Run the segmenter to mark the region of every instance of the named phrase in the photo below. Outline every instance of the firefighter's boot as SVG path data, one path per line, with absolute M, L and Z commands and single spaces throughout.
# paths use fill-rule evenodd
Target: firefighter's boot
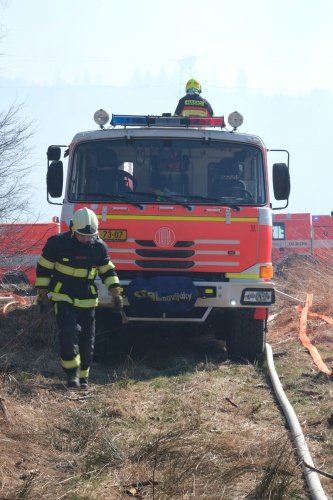
M 79 372 L 79 380 L 80 388 L 83 390 L 87 390 L 88 388 L 88 380 L 90 368 L 91 367 L 85 365 L 82 367 L 81 365 L 81 368 Z
M 88 378 L 81 378 L 79 379 L 80 387 L 81 389 L 86 390 L 88 389 Z
M 78 375 L 78 369 L 76 368 L 72 368 L 74 369 L 66 369 L 67 379 L 67 386 L 69 389 L 73 389 L 80 388 L 80 385 Z

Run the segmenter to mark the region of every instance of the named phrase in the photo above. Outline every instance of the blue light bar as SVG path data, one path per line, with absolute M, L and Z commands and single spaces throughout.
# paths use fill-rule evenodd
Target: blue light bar
M 212 117 L 208 118 L 172 116 L 136 115 L 112 115 L 111 125 L 116 126 L 148 126 L 171 127 L 188 127 L 192 126 L 197 127 L 225 127 L 224 117 Z
M 150 116 L 149 115 L 148 120 L 149 125 L 164 126 L 188 126 L 189 124 L 189 120 L 187 117 L 171 116 L 173 117 L 161 116 Z
M 148 118 L 147 116 L 139 115 L 112 115 L 111 124 L 112 125 L 120 125 L 127 126 L 125 125 L 133 126 L 144 125 L 148 125 Z

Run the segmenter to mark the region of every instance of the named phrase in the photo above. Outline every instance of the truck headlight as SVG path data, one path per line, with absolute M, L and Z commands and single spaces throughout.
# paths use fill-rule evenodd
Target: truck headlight
M 241 305 L 272 305 L 275 301 L 275 294 L 274 289 L 261 289 L 255 288 L 257 289 L 245 289 L 242 294 L 241 301 Z

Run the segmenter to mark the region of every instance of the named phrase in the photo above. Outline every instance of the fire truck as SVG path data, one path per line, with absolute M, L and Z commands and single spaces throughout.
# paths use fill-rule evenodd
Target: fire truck
M 35 280 L 35 272 L 36 264 L 43 247 L 50 236 L 58 233 L 60 229 L 60 225 L 55 218 L 53 222 L 47 223 L 22 223 L 0 224 L 0 247 L 1 251 L 0 260 L 0 280 L 1 284 L 16 284 L 14 285 L 24 284 L 34 286 Z
M 306 256 L 312 256 L 312 239 L 311 216 L 309 213 L 294 213 L 292 214 L 273 214 L 273 232 L 272 236 L 273 240 L 272 257 L 272 261 L 274 265 L 280 265 L 288 259 L 291 255 Z
M 301 258 L 311 259 L 323 264 L 332 262 L 333 254 L 333 219 L 332 215 L 312 215 L 309 213 L 283 213 L 279 214 L 273 214 L 273 237 L 272 262 L 276 268 L 280 268 L 286 265 L 291 261 L 295 262 Z
M 47 197 L 49 202 L 62 205 L 61 225 L 63 230 L 68 230 L 74 211 L 85 206 L 94 210 L 99 220 L 99 235 L 108 245 L 112 261 L 115 265 L 123 288 L 125 314 L 129 322 L 210 327 L 218 339 L 225 339 L 230 358 L 254 360 L 264 352 L 268 310 L 275 300 L 271 257 L 272 245 L 272 204 L 269 192 L 268 151 L 259 136 L 238 133 L 244 117 L 238 112 L 231 113 L 226 124 L 223 116 L 209 118 L 179 117 L 166 113 L 160 116 L 132 115 L 112 115 L 111 119 L 106 111 L 100 110 L 93 116 L 100 129 L 77 133 L 69 145 L 50 145 L 47 151 Z M 269 150 L 284 156 L 285 163 L 275 163 L 272 168 L 272 182 L 275 199 L 286 208 L 290 191 L 289 154 L 286 150 Z M 106 307 L 111 300 L 104 286 L 97 281 L 100 308 Z M 67 163 L 66 183 L 64 183 L 64 157 Z
M 312 223 L 312 245 L 313 255 L 316 260 L 323 263 L 331 266 L 332 262 L 333 254 L 333 219 L 332 215 L 313 215 L 311 219 Z

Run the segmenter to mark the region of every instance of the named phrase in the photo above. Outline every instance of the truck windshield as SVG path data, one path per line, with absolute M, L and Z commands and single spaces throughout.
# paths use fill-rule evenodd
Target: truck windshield
M 261 150 L 256 146 L 239 143 L 214 140 L 208 141 L 186 139 L 134 138 L 130 140 L 123 139 L 91 141 L 78 144 L 75 148 L 70 166 L 69 181 L 67 196 L 70 202 L 84 202 L 153 203 L 166 201 L 175 203 L 206 204 L 265 205 L 267 201 L 262 154 Z

